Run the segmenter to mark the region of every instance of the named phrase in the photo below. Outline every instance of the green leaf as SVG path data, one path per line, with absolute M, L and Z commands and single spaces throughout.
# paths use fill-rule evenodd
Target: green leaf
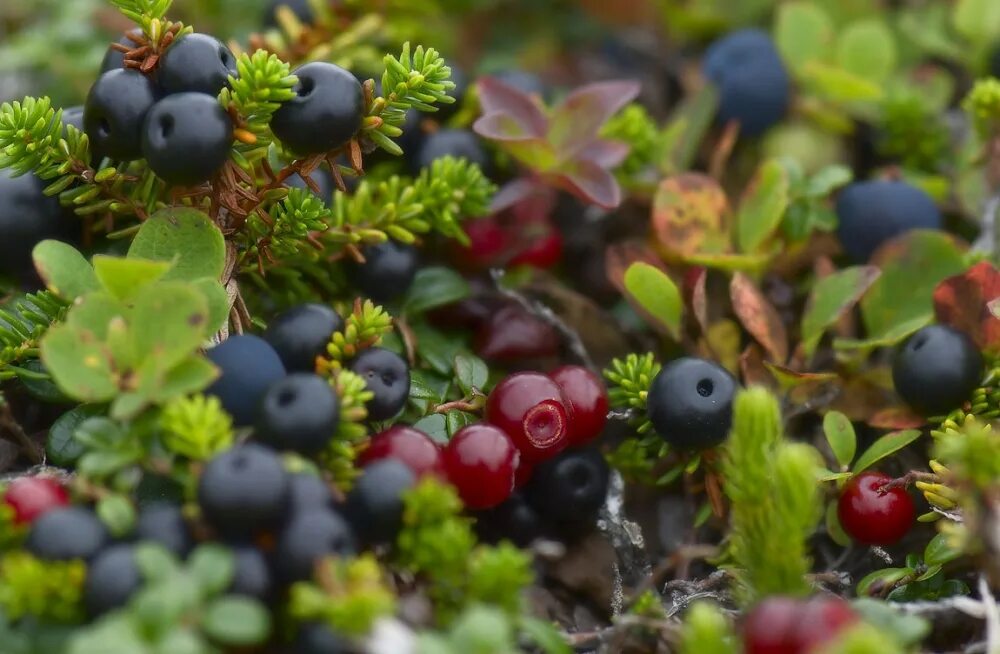
M 470 395 L 473 389 L 483 390 L 488 380 L 489 370 L 487 364 L 480 358 L 470 354 L 460 354 L 455 357 L 454 366 L 455 378 L 464 395 Z
M 812 176 L 806 184 L 805 190 L 805 194 L 810 197 L 820 199 L 824 198 L 834 190 L 847 184 L 853 179 L 853 172 L 849 167 L 838 164 L 834 164 L 823 168 Z
M 217 279 L 211 278 L 203 278 L 194 281 L 190 286 L 202 295 L 206 301 L 208 309 L 208 326 L 205 334 L 214 333 L 223 327 L 230 313 L 230 305 L 228 296 L 225 289 Z
M 883 82 L 894 72 L 897 61 L 897 53 L 894 35 L 881 20 L 872 18 L 856 21 L 841 31 L 837 41 L 836 61 L 839 66 L 850 73 L 877 83 Z
M 834 25 L 828 14 L 822 8 L 811 2 L 789 2 L 781 5 L 777 13 L 774 39 L 783 60 L 788 66 L 797 69 L 814 60 L 823 60 L 827 58 L 834 38 Z
M 937 534 L 927 545 L 924 552 L 924 563 L 928 565 L 942 565 L 963 556 L 963 550 L 952 547 L 949 536 L 942 534 Z
M 57 419 L 50 428 L 49 435 L 46 441 L 46 453 L 50 462 L 54 465 L 66 468 L 71 467 L 85 451 L 85 447 L 76 439 L 75 434 L 78 427 L 88 419 L 103 413 L 103 407 L 98 405 L 80 405 L 66 412 Z
M 170 267 L 169 263 L 140 259 L 129 259 L 97 255 L 93 259 L 94 270 L 102 286 L 114 297 L 120 300 L 128 300 L 156 281 L 164 277 Z
M 177 576 L 180 572 L 176 558 L 164 546 L 151 542 L 143 542 L 136 547 L 136 563 L 144 578 L 148 581 L 157 581 Z
M 930 631 L 930 624 L 927 620 L 911 614 L 904 613 L 892 607 L 890 603 L 867 598 L 861 598 L 852 602 L 852 607 L 868 622 L 881 630 L 894 636 L 896 640 L 905 646 L 912 647 L 920 643 Z
M 839 320 L 853 307 L 878 279 L 881 273 L 878 268 L 871 266 L 858 266 L 841 270 L 817 281 L 814 285 L 804 311 L 801 326 L 801 347 L 806 357 L 810 358 L 815 351 L 825 331 Z
M 819 94 L 834 102 L 845 103 L 872 101 L 876 101 L 882 98 L 884 94 L 883 88 L 878 84 L 841 68 L 811 60 L 802 69 L 802 83 Z
M 425 416 L 416 422 L 413 427 L 425 433 L 438 443 L 444 444 L 449 441 L 449 433 L 447 427 L 447 421 L 444 415 L 435 413 Z
M 50 291 L 67 300 L 72 300 L 89 292 L 100 289 L 100 284 L 91 265 L 78 250 L 63 242 L 52 240 L 45 240 L 36 245 L 32 254 L 35 266 L 40 276 Z
M 419 270 L 407 294 L 402 303 L 404 313 L 410 315 L 422 313 L 430 309 L 452 303 L 467 298 L 470 292 L 468 284 L 463 277 L 450 268 L 440 267 L 430 267 Z
M 1000 4 L 992 0 L 959 0 L 955 3 L 952 15 L 952 22 L 957 32 L 974 43 L 979 45 L 992 44 L 1000 37 Z
M 85 402 L 109 402 L 117 393 L 117 379 L 114 365 L 110 353 L 92 332 L 65 324 L 52 327 L 44 337 L 41 344 L 41 358 L 55 381 L 63 391 L 73 398 Z
M 778 161 L 772 159 L 764 163 L 759 170 L 740 206 L 737 222 L 737 241 L 742 252 L 755 252 L 762 246 L 778 227 L 789 204 L 789 180 L 784 166 Z
M 682 313 L 682 301 L 680 293 L 673 281 L 662 271 L 647 263 L 637 262 L 630 265 L 625 273 L 624 282 L 628 294 L 649 317 L 668 334 L 675 338 L 679 337 Z
M 834 542 L 843 547 L 849 546 L 852 542 L 850 537 L 845 532 L 839 520 L 838 511 L 838 502 L 832 501 L 827 504 L 825 515 L 825 523 L 827 534 Z
M 208 543 L 201 545 L 189 556 L 186 564 L 189 571 L 196 579 L 205 597 L 209 597 L 224 591 L 230 586 L 235 570 L 235 561 L 232 551 L 221 545 Z
M 221 644 L 231 646 L 248 646 L 262 643 L 270 636 L 271 626 L 269 613 L 258 601 L 243 597 L 230 596 L 217 599 L 207 606 L 201 617 L 202 628 L 213 640 Z
M 824 416 L 823 425 L 824 433 L 839 464 L 846 468 L 853 461 L 856 451 L 856 437 L 852 423 L 843 413 L 836 411 L 830 411 Z
M 886 568 L 875 571 L 867 575 L 858 582 L 856 591 L 859 596 L 866 596 L 875 593 L 881 592 L 881 589 L 895 584 L 912 573 L 913 569 L 906 567 L 901 568 Z
M 162 283 L 157 286 L 155 293 L 144 294 L 136 299 L 132 312 L 130 329 L 136 351 L 147 360 L 156 358 L 156 369 L 164 371 L 169 370 L 185 359 L 201 345 L 208 333 L 208 309 L 206 301 L 200 293 L 181 283 Z
M 458 410 L 450 410 L 445 414 L 447 431 L 450 436 L 454 436 L 455 433 L 462 428 L 479 421 L 475 416 L 466 412 Z
M 921 431 L 917 429 L 909 429 L 891 433 L 884 436 L 871 445 L 857 460 L 852 471 L 856 474 L 863 471 L 884 458 L 907 446 L 921 436 Z
M 129 249 L 128 257 L 174 262 L 164 280 L 195 280 L 206 277 L 219 280 L 225 267 L 225 243 L 222 233 L 206 214 L 191 208 L 173 207 L 158 211 L 142 224 Z
M 207 359 L 197 354 L 189 357 L 171 369 L 163 379 L 161 385 L 152 395 L 151 399 L 162 403 L 179 396 L 197 392 L 202 390 L 211 384 L 219 375 L 219 370 Z
M 527 640 L 546 654 L 572 654 L 573 650 L 566 642 L 560 632 L 553 623 L 530 617 L 522 617 L 520 624 L 520 630 Z
M 135 508 L 126 496 L 118 494 L 112 494 L 101 499 L 96 506 L 96 513 L 114 536 L 119 537 L 126 535 L 134 528 L 136 517 Z

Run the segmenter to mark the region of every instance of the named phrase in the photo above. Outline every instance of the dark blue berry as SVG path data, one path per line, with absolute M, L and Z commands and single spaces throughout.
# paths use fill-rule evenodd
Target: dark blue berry
M 233 417 L 238 426 L 253 425 L 260 402 L 270 385 L 285 376 L 285 369 L 278 355 L 266 341 L 254 335 L 238 335 L 229 338 L 219 345 L 207 351 L 206 355 L 220 370 L 221 376 L 204 392 L 218 397 L 224 407 Z
M 106 52 L 101 64 L 100 74 L 115 69 L 120 69 L 124 67 L 124 61 L 125 53 L 113 47 L 109 47 Z M 143 38 L 143 32 L 141 28 L 134 28 L 128 32 L 128 35 L 124 35 L 118 39 L 117 43 L 129 49 L 133 49 L 138 47 L 137 42 L 127 36 L 130 35 L 139 39 Z
M 593 524 L 606 498 L 610 476 L 610 468 L 601 453 L 595 449 L 588 448 L 566 451 L 535 467 L 526 490 L 526 496 L 529 502 L 538 512 L 544 521 L 554 524 Z
M 523 492 L 516 491 L 506 501 L 494 508 L 477 514 L 477 532 L 483 540 L 493 543 L 508 540 L 520 547 L 525 548 L 545 534 L 545 525 L 537 510 L 528 502 Z
M 892 375 L 896 391 L 908 405 L 927 416 L 942 415 L 960 407 L 969 397 L 982 380 L 984 365 L 984 358 L 975 343 L 964 333 L 944 325 L 932 325 L 923 328 L 915 333 L 897 349 L 893 360 Z
M 851 184 L 840 192 L 836 204 L 838 223 L 837 234 L 844 249 L 850 258 L 859 262 L 866 262 L 881 245 L 895 237 L 914 229 L 941 229 L 942 217 L 932 198 L 922 190 L 903 181 L 890 181 L 876 180 Z
M 489 168 L 489 158 L 476 135 L 468 130 L 460 129 L 441 129 L 427 136 L 418 150 L 414 152 L 411 160 L 411 169 L 414 174 L 418 174 L 421 169 L 428 167 L 436 160 L 448 156 L 456 158 L 463 158 L 477 165 L 485 171 Z
M 34 521 L 25 544 L 25 549 L 36 557 L 47 560 L 70 560 L 75 559 L 90 560 L 103 550 L 109 540 L 108 531 L 94 513 L 82 507 L 68 507 L 49 510 Z
M 106 72 L 99 77 L 90 90 L 85 103 L 84 116 L 85 131 L 96 150 L 113 159 L 126 161 L 140 158 L 142 154 L 142 129 L 147 114 L 156 100 L 156 89 L 148 77 L 137 70 L 120 68 Z
M 295 88 L 296 97 L 282 104 L 272 117 L 271 128 L 280 141 L 294 152 L 301 154 L 316 154 L 331 151 L 346 144 L 360 128 L 364 109 L 364 100 L 361 86 L 356 77 L 346 70 L 335 65 L 323 62 L 312 62 L 293 70 L 299 81 Z
M 356 650 L 347 639 L 339 635 L 324 623 L 307 623 L 300 626 L 292 648 L 292 654 L 350 654 Z
M 194 186 L 207 181 L 220 170 L 229 157 L 233 139 L 233 127 L 231 119 L 214 97 L 200 93 L 187 92 L 171 95 L 154 104 L 146 118 L 143 129 L 142 152 L 150 167 L 157 176 L 173 186 Z
M 142 508 L 138 516 L 135 531 L 135 537 L 137 541 L 155 542 L 182 558 L 190 551 L 193 545 L 191 532 L 179 505 L 165 502 L 156 502 Z
M 654 379 L 649 390 L 647 402 L 647 413 L 657 433 L 674 447 L 701 449 L 713 447 L 724 441 L 729 433 L 732 417 L 732 405 L 737 386 L 736 381 L 728 371 L 713 362 L 697 358 L 681 358 L 665 366 Z
M 75 217 L 65 217 L 57 199 L 43 195 L 45 184 L 31 173 L 13 178 L 11 169 L 2 169 L 0 173 L 0 272 L 15 274 L 27 273 L 33 270 L 31 251 L 41 241 L 47 239 L 57 239 L 68 235 L 68 226 Z
M 413 246 L 390 240 L 381 243 L 364 247 L 362 253 L 365 259 L 365 263 L 352 262 L 348 269 L 350 281 L 367 297 L 378 303 L 385 303 L 406 293 L 412 284 L 416 275 L 419 263 L 418 250 Z
M 416 478 L 413 472 L 403 463 L 395 459 L 385 459 L 373 463 L 366 467 L 348 495 L 344 511 L 346 516 L 359 540 L 363 543 L 370 545 L 394 543 L 402 526 L 403 505 L 403 493 L 414 485 Z
M 316 367 L 316 358 L 326 355 L 329 342 L 333 333 L 343 329 L 344 321 L 333 309 L 325 305 L 312 303 L 297 306 L 280 315 L 270 323 L 263 337 L 274 349 L 289 372 L 314 372 Z
M 265 556 L 258 548 L 251 544 L 240 544 L 232 547 L 232 552 L 234 559 L 234 567 L 233 578 L 228 591 L 230 594 L 241 595 L 261 600 L 266 601 L 272 596 L 273 588 L 273 578 L 271 569 Z
M 157 81 L 166 93 L 195 92 L 216 96 L 227 86 L 229 76 L 238 77 L 235 57 L 228 47 L 213 36 L 199 33 L 192 33 L 181 37 L 172 43 L 163 54 L 157 67 Z
M 315 566 L 323 558 L 329 556 L 349 556 L 355 552 L 355 540 L 349 525 L 338 513 L 328 509 L 311 509 L 294 514 L 279 536 L 275 553 L 275 564 L 280 577 L 286 583 L 304 580 L 312 578 Z
M 289 499 L 289 514 L 293 515 L 301 511 L 322 508 L 333 508 L 333 498 L 330 487 L 319 476 L 306 472 L 290 474 Z
M 339 424 L 340 412 L 339 397 L 327 379 L 311 373 L 293 373 L 271 385 L 264 397 L 258 413 L 255 429 L 256 438 L 277 450 L 290 450 L 307 455 L 316 454 L 323 450 L 333 437 Z
M 404 406 L 409 395 L 410 383 L 409 367 L 404 359 L 395 353 L 382 348 L 374 347 L 363 351 L 350 363 L 350 369 L 364 379 L 367 387 L 375 396 L 366 404 L 369 419 L 377 421 L 386 420 L 398 414 Z
M 83 599 L 88 615 L 94 617 L 125 606 L 136 591 L 141 587 L 143 579 L 136 562 L 134 546 L 125 544 L 117 544 L 109 547 L 103 551 L 89 564 L 83 592 Z
M 198 501 L 207 522 L 225 536 L 239 538 L 263 531 L 278 524 L 285 515 L 288 504 L 289 481 L 281 458 L 271 450 L 258 444 L 246 444 L 227 451 L 213 458 L 205 467 L 199 480 L 197 491 Z

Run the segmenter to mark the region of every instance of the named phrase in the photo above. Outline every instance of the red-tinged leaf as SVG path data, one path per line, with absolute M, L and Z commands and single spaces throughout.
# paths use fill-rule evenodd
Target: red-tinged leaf
M 764 365 L 773 376 L 780 389 L 784 390 L 786 399 L 791 406 L 798 407 L 797 411 L 814 411 L 819 408 L 827 406 L 840 395 L 843 381 L 835 372 L 800 372 L 784 366 L 765 361 Z
M 627 80 L 617 80 L 590 84 L 575 90 L 553 108 L 547 135 L 547 139 L 560 154 L 567 158 L 572 157 L 595 139 L 604 123 L 639 94 L 641 86 L 637 81 Z
M 765 363 L 763 349 L 755 343 L 751 343 L 740 356 L 740 369 L 743 383 L 747 386 L 761 386 L 772 388 L 776 386 L 775 379 L 768 370 Z
M 474 131 L 481 136 L 488 139 L 504 142 L 522 142 L 539 140 L 538 136 L 530 131 L 530 127 L 519 121 L 515 115 L 507 112 L 492 112 L 477 119 L 473 126 Z
M 852 309 L 879 277 L 881 272 L 876 266 L 857 266 L 847 268 L 819 279 L 813 286 L 803 314 L 801 326 L 801 344 L 802 352 L 807 359 L 811 358 L 825 331 L 835 324 Z
M 683 258 L 702 253 L 716 253 L 729 251 L 729 205 L 725 193 L 713 178 L 697 173 L 684 173 L 664 179 L 656 191 L 651 219 L 654 235 L 659 246 L 666 255 L 677 258 Z
M 871 427 L 879 429 L 892 430 L 914 429 L 919 428 L 926 424 L 926 419 L 904 406 L 896 406 L 883 409 L 877 412 L 868 418 L 867 423 Z
M 788 357 L 788 339 L 786 329 L 777 311 L 751 279 L 742 273 L 736 273 L 731 280 L 730 295 L 735 314 L 746 329 L 764 348 L 772 360 L 778 363 L 784 363 Z
M 806 384 L 827 383 L 835 381 L 839 379 L 838 375 L 833 372 L 806 372 L 796 371 L 782 365 L 767 361 L 763 364 L 773 375 L 783 388 L 792 388 Z
M 634 263 L 643 262 L 656 267 L 664 273 L 668 272 L 654 251 L 640 241 L 632 241 L 619 242 L 608 246 L 605 251 L 605 267 L 607 279 L 623 295 L 626 291 L 624 280 L 625 271 Z
M 500 188 L 491 201 L 490 212 L 495 213 L 505 210 L 548 188 L 535 177 L 522 177 L 510 181 Z
M 707 331 L 709 325 L 708 306 L 706 287 L 708 269 L 701 266 L 690 268 L 684 279 L 685 297 L 703 335 Z
M 577 196 L 583 200 L 606 209 L 615 209 L 620 205 L 622 198 L 620 186 L 612 174 L 598 165 L 588 160 L 581 160 L 564 163 L 560 172 L 554 178 L 563 189 Z
M 595 139 L 574 155 L 576 159 L 583 159 L 591 161 L 606 169 L 612 169 L 621 164 L 629 154 L 630 148 L 628 144 L 620 141 L 604 139 Z
M 477 84 L 478 96 L 484 117 L 494 113 L 507 115 L 517 123 L 523 133 L 529 134 L 534 138 L 543 138 L 548 130 L 548 119 L 535 98 L 497 79 L 489 77 L 482 77 Z
M 994 353 L 1000 351 L 1000 320 L 990 308 L 990 304 L 1000 298 L 1000 272 L 991 263 L 983 261 L 977 264 L 963 273 L 946 279 L 938 285 L 934 292 L 934 307 L 937 320 L 966 333 L 984 350 Z

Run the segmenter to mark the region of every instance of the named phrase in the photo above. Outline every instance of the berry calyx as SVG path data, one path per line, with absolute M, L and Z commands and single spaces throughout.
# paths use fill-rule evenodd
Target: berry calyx
M 523 459 L 530 463 L 550 458 L 565 448 L 569 444 L 568 423 L 575 418 L 567 406 L 556 382 L 541 373 L 533 372 L 523 372 L 510 375 L 497 384 L 487 399 L 485 413 L 487 421 L 504 430 L 520 452 Z
M 549 377 L 559 386 L 562 397 L 572 413 L 569 432 L 570 444 L 576 446 L 586 444 L 599 436 L 605 427 L 609 405 L 607 391 L 599 376 L 585 367 L 569 365 L 561 367 L 549 373 Z
M 65 488 L 54 479 L 43 477 L 22 477 L 11 482 L 3 496 L 3 501 L 13 509 L 13 524 L 18 525 L 31 524 L 39 517 L 51 510 L 69 505 L 69 496 Z
M 894 544 L 903 538 L 911 528 L 915 518 L 915 504 L 904 488 L 883 489 L 893 478 L 881 472 L 863 472 L 849 480 L 843 489 L 838 502 L 838 518 L 846 533 L 855 540 L 863 544 L 885 546 Z
M 476 424 L 464 427 L 454 434 L 444 451 L 444 464 L 449 480 L 456 488 L 465 505 L 471 509 L 487 509 L 498 505 L 508 498 L 513 490 L 515 474 L 520 456 L 512 441 L 504 431 L 494 425 Z
M 530 408 L 523 419 L 521 432 L 526 438 L 527 445 L 524 449 L 532 451 L 532 457 L 546 458 L 548 452 L 565 447 L 568 442 L 568 419 L 566 409 L 561 402 L 554 400 L 545 400 Z
M 419 478 L 429 475 L 444 477 L 442 454 L 443 448 L 422 431 L 406 425 L 395 425 L 387 430 L 373 436 L 367 448 L 363 450 L 359 456 L 359 463 L 366 467 L 374 462 L 386 459 L 397 459 L 405 465 Z
M 923 328 L 912 335 L 896 352 L 892 367 L 893 382 L 897 392 L 907 404 L 925 415 L 942 415 L 962 406 L 982 380 L 984 361 L 978 347 L 965 333 L 944 325 L 932 325 Z

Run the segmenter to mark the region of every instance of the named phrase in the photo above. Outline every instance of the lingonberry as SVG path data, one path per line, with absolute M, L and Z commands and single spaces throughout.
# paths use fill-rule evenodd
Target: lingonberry
M 296 97 L 282 104 L 272 117 L 271 128 L 280 141 L 296 153 L 303 154 L 316 154 L 328 152 L 347 143 L 361 126 L 364 100 L 361 86 L 356 77 L 348 71 L 333 64 L 322 62 L 310 62 L 293 71 L 299 81 L 295 88 Z
M 509 260 L 509 266 L 528 265 L 542 269 L 548 269 L 558 264 L 562 257 L 563 251 L 563 238 L 559 232 L 550 228 L 547 233 L 537 236 L 524 248 Z
M 287 583 L 308 579 L 312 577 L 316 563 L 323 558 L 329 556 L 347 556 L 355 553 L 355 540 L 349 524 L 337 513 L 329 509 L 310 509 L 294 514 L 279 535 L 275 552 L 275 565 L 280 578 Z
M 135 536 L 137 541 L 155 542 L 180 557 L 186 556 L 193 546 L 193 539 L 190 529 L 179 505 L 165 502 L 156 502 L 142 508 L 138 514 L 135 530 Z
M 600 435 L 606 423 L 609 403 L 606 389 L 599 376 L 585 367 L 571 365 L 561 367 L 549 373 L 549 377 L 558 385 L 564 402 L 573 414 L 570 422 L 569 435 L 571 445 L 582 445 L 591 441 Z
M 647 411 L 649 418 L 658 434 L 670 444 L 680 448 L 706 449 L 717 445 L 726 439 L 731 425 L 733 400 L 736 390 L 736 382 L 730 373 L 713 362 L 698 358 L 681 358 L 665 366 L 654 379 L 649 390 Z
M 140 158 L 142 154 L 142 131 L 146 116 L 156 100 L 157 94 L 153 83 L 147 76 L 135 69 L 116 68 L 102 74 L 91 88 L 86 99 L 84 113 L 85 130 L 90 141 L 100 152 L 113 159 L 126 161 Z
M 200 33 L 190 33 L 176 40 L 166 49 L 159 61 L 157 69 L 157 81 L 166 93 L 171 94 L 186 92 L 196 92 L 212 96 L 213 100 L 228 83 L 228 76 L 238 77 L 236 59 L 228 47 L 213 36 Z
M 944 325 L 932 325 L 923 328 L 911 336 L 895 353 L 892 368 L 893 381 L 897 392 L 907 404 L 926 415 L 942 415 L 960 407 L 967 400 L 981 381 L 984 367 L 983 357 L 975 343 L 964 333 Z
M 278 355 L 268 343 L 257 336 L 244 334 L 231 337 L 219 345 L 207 351 L 206 356 L 220 369 L 221 375 L 205 392 L 218 397 L 222 405 L 232 416 L 236 425 L 245 426 L 253 424 L 261 400 L 271 384 L 285 376 L 285 369 Z
M 409 368 L 405 360 L 395 353 L 382 348 L 374 347 L 365 350 L 352 360 L 349 368 L 364 379 L 367 387 L 374 395 L 366 404 L 369 419 L 378 421 L 390 419 L 401 411 L 407 400 L 410 388 L 410 379 Z
M 559 335 L 552 326 L 533 315 L 518 304 L 510 304 L 505 306 L 491 316 L 489 320 L 478 328 L 475 338 L 475 351 L 481 357 L 491 362 L 506 363 L 527 359 L 554 356 L 558 351 L 560 343 Z
M 323 450 L 334 436 L 340 419 L 340 402 L 339 397 L 327 379 L 312 373 L 293 373 L 273 383 L 262 399 L 255 427 L 255 436 L 262 442 L 278 450 L 290 450 L 306 455 L 316 454 Z
M 293 515 L 300 511 L 317 508 L 331 508 L 333 504 L 333 498 L 330 487 L 316 474 L 305 472 L 299 472 L 289 475 L 289 514 Z
M 365 259 L 364 263 L 351 262 L 348 267 L 348 275 L 351 282 L 367 297 L 378 303 L 385 303 L 406 293 L 412 285 L 417 272 L 419 260 L 417 249 L 413 246 L 390 240 L 362 248 L 361 252 Z
M 526 490 L 527 499 L 546 521 L 556 524 L 593 524 L 607 494 L 610 477 L 610 469 L 603 456 L 596 450 L 588 448 L 567 451 L 535 467 Z
M 515 473 L 519 458 L 518 450 L 504 431 L 494 425 L 484 424 L 475 424 L 464 427 L 454 434 L 444 451 L 444 464 L 449 480 L 456 488 L 466 506 L 471 509 L 487 509 L 498 505 L 508 498 L 513 490 Z
M 336 633 L 326 623 L 315 622 L 301 624 L 291 650 L 291 654 L 351 654 L 357 650 L 348 639 Z
M 482 540 L 495 543 L 504 540 L 509 540 L 519 547 L 525 548 L 545 534 L 543 520 L 535 509 L 527 500 L 523 492 L 515 491 L 510 497 L 498 506 L 478 514 L 476 526 L 477 532 Z
M 240 595 L 266 601 L 271 597 L 274 587 L 273 577 L 270 566 L 264 554 L 258 547 L 248 543 L 235 544 L 231 549 L 234 561 L 233 576 L 228 590 L 229 594 Z
M 45 477 L 22 477 L 11 482 L 3 496 L 3 500 L 13 511 L 13 523 L 18 526 L 32 523 L 39 517 L 49 511 L 69 504 L 69 495 L 63 486 L 54 479 Z
M 453 260 L 463 270 L 473 272 L 487 269 L 494 266 L 502 265 L 507 254 L 512 246 L 511 242 L 512 238 L 500 223 L 496 216 L 489 216 L 466 222 L 464 226 L 468 240 L 467 245 L 455 244 Z
M 765 599 L 748 612 L 742 627 L 745 654 L 807 654 L 814 652 L 841 633 L 846 627 L 858 621 L 858 616 L 845 601 L 834 597 L 817 597 L 806 601 L 782 596 L 774 596 Z
M 84 605 L 89 616 L 96 617 L 125 606 L 134 593 L 141 587 L 143 580 L 136 562 L 134 546 L 126 544 L 117 544 L 109 547 L 96 556 L 88 567 L 83 592 Z
M 371 464 L 365 468 L 348 495 L 344 509 L 344 513 L 360 542 L 370 545 L 386 544 L 394 542 L 402 526 L 403 508 L 403 493 L 414 485 L 417 476 L 402 462 L 394 459 L 385 459 Z
M 810 599 L 804 603 L 801 609 L 796 630 L 796 636 L 801 652 L 806 653 L 819 651 L 826 644 L 835 638 L 847 627 L 857 622 L 859 617 L 847 602 L 836 596 L 818 596 Z
M 39 558 L 47 560 L 70 560 L 75 559 L 90 560 L 103 550 L 109 540 L 109 533 L 103 524 L 92 511 L 77 506 L 52 509 L 39 517 L 32 523 L 25 545 L 26 550 Z
M 222 167 L 229 157 L 233 136 L 233 125 L 229 116 L 214 97 L 200 93 L 186 92 L 169 96 L 155 103 L 147 114 L 143 128 L 142 153 L 150 167 L 157 176 L 172 185 L 183 186 L 194 186 L 210 180 Z
M 344 326 L 343 318 L 331 308 L 323 304 L 309 303 L 296 306 L 281 314 L 270 323 L 263 337 L 274 348 L 288 372 L 313 372 L 316 367 L 316 358 L 324 355 L 333 333 L 342 330 Z
M 911 528 L 915 517 L 915 505 L 905 488 L 882 489 L 894 479 L 881 472 L 864 472 L 848 480 L 842 491 L 838 503 L 838 517 L 846 533 L 862 544 L 886 546 L 894 544 L 903 538 Z
M 208 462 L 199 480 L 197 490 L 198 501 L 205 519 L 222 534 L 229 537 L 244 537 L 275 526 L 285 514 L 288 502 L 289 482 L 282 460 L 275 452 L 263 446 L 251 443 L 233 448 L 218 455 Z
M 406 425 L 395 425 L 387 430 L 373 436 L 368 446 L 359 456 L 359 463 L 363 466 L 367 466 L 377 461 L 390 458 L 401 461 L 419 478 L 429 475 L 443 477 L 442 447 L 423 432 Z
M 520 452 L 523 459 L 532 463 L 550 458 L 565 448 L 569 443 L 569 423 L 575 418 L 566 405 L 558 384 L 550 378 L 540 373 L 532 372 L 522 372 L 510 375 L 497 384 L 487 399 L 485 416 L 487 420 L 505 431 Z
M 422 169 L 430 166 L 438 159 L 448 156 L 465 159 L 486 171 L 489 166 L 489 159 L 478 138 L 474 133 L 464 129 L 441 129 L 427 136 L 411 161 L 411 171 L 416 175 Z
M 16 275 L 28 274 L 33 270 L 32 249 L 41 241 L 47 239 L 59 239 L 68 234 L 67 225 L 73 224 L 66 220 L 57 199 L 45 196 L 43 192 L 46 185 L 32 173 L 15 177 L 11 169 L 2 169 L 0 173 L 0 247 L 0 272 Z

